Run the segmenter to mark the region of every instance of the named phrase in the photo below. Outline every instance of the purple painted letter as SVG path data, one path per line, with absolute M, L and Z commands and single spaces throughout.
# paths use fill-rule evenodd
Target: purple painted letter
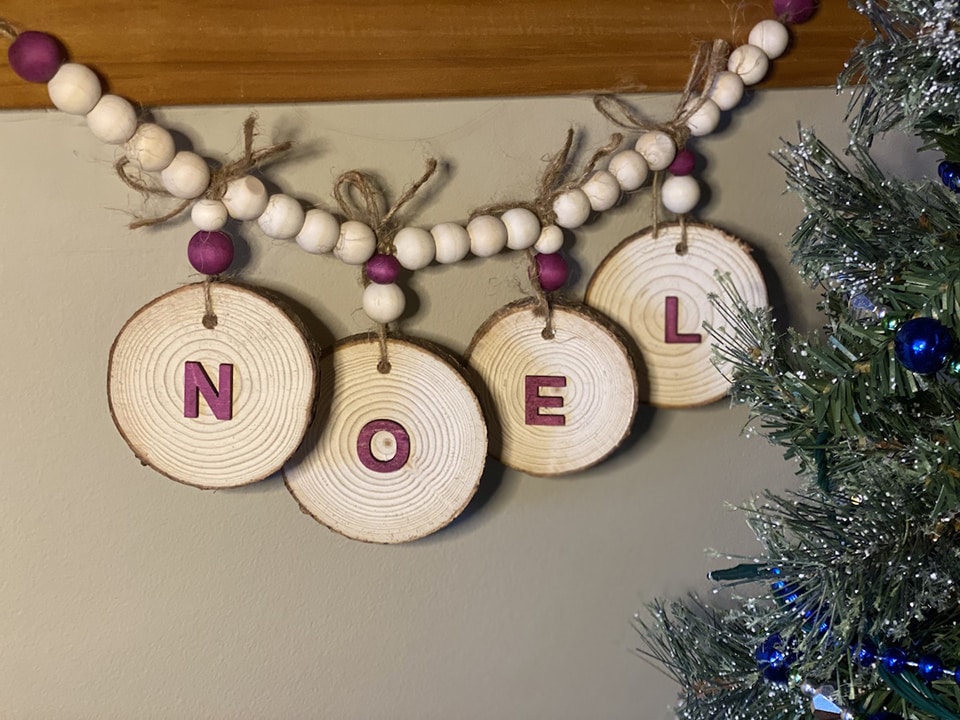
M 677 297 L 673 296 L 667 296 L 665 307 L 665 343 L 702 343 L 702 336 L 698 333 L 678 333 L 678 308 L 679 302 Z
M 368 469 L 376 472 L 385 473 L 398 470 L 406 464 L 410 453 L 410 438 L 403 426 L 393 420 L 379 419 L 368 422 L 360 431 L 357 442 L 357 450 L 360 461 Z M 393 456 L 388 459 L 382 460 L 374 456 L 372 445 L 376 434 L 382 432 L 388 433 L 393 437 L 394 449 Z
M 202 394 L 214 415 L 219 420 L 232 420 L 233 400 L 232 386 L 233 374 L 233 364 L 219 364 L 219 389 L 215 388 L 201 363 L 194 361 L 186 361 L 184 369 L 184 418 L 197 418 L 199 414 L 199 396 Z
M 540 387 L 566 387 L 568 381 L 562 376 L 548 376 L 530 375 L 525 377 L 525 425 L 561 426 L 565 425 L 565 416 L 561 414 L 543 414 L 539 412 L 540 408 L 559 408 L 564 406 L 564 399 L 559 396 L 543 396 L 539 394 Z

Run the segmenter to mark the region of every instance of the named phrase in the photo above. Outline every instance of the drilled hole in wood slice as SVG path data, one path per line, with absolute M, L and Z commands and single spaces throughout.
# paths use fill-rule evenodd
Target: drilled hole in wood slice
M 678 254 L 676 250 L 684 238 L 680 225 L 660 225 L 656 238 L 651 228 L 627 239 L 611 252 L 593 275 L 586 293 L 586 302 L 618 322 L 633 338 L 642 354 L 647 391 L 643 400 L 658 407 L 692 407 L 711 403 L 725 396 L 730 389 L 727 368 L 714 366 L 710 340 L 703 328 L 704 323 L 718 325 L 716 312 L 709 299 L 710 294 L 724 295 L 715 274 L 726 274 L 749 308 L 762 308 L 768 303 L 763 277 L 747 246 L 740 240 L 710 226 L 686 224 L 686 253 Z
M 534 313 L 535 301 L 523 300 L 500 309 L 475 333 L 465 359 L 482 380 L 481 400 L 491 425 L 490 439 L 491 453 L 509 467 L 537 476 L 555 476 L 588 468 L 611 454 L 629 433 L 636 411 L 638 392 L 635 370 L 628 350 L 614 324 L 586 307 L 552 304 L 552 339 L 544 338 L 543 318 Z
M 321 363 L 321 395 L 329 400 L 329 411 L 313 426 L 299 453 L 283 468 L 288 488 L 305 512 L 338 533 L 357 540 L 381 543 L 401 543 L 424 537 L 444 527 L 461 513 L 475 492 L 483 470 L 487 448 L 486 427 L 477 398 L 461 374 L 445 359 L 415 342 L 393 338 L 387 340 L 390 374 L 379 373 L 380 346 L 376 339 L 365 336 L 340 341 Z
M 316 379 L 316 364 L 308 340 L 295 321 L 270 300 L 249 289 L 218 282 L 209 288 L 218 319 L 215 329 L 207 329 L 201 321 L 205 308 L 204 284 L 189 285 L 162 296 L 140 309 L 124 326 L 111 348 L 108 377 L 108 391 L 111 414 L 118 429 L 140 461 L 173 479 L 202 488 L 227 488 L 251 483 L 277 472 L 301 442 L 311 421 Z

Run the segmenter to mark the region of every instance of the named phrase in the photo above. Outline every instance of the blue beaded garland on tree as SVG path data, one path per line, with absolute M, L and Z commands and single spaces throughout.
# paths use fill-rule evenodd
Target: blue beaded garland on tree
M 946 365 L 954 350 L 954 340 L 949 329 L 936 319 L 928 317 L 918 317 L 907 321 L 900 326 L 895 337 L 894 349 L 897 360 L 910 371 L 921 374 L 932 374 L 938 372 Z
M 789 665 L 795 660 L 795 656 L 789 652 L 786 644 L 780 635 L 775 633 L 769 636 L 756 650 L 754 655 L 758 668 L 765 679 L 778 683 L 784 683 L 788 682 Z
M 908 665 L 908 657 L 905 651 L 896 647 L 892 647 L 884 650 L 880 657 L 880 662 L 884 669 L 894 674 L 899 674 L 906 670 Z

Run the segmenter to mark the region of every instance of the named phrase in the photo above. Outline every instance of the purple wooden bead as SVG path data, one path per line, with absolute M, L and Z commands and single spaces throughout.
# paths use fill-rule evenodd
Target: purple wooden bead
M 190 264 L 199 272 L 208 275 L 217 275 L 225 271 L 233 261 L 234 255 L 234 247 L 232 239 L 226 233 L 219 231 L 199 231 L 190 238 L 187 251 Z
M 395 283 L 399 276 L 401 270 L 401 266 L 397 258 L 390 254 L 377 253 L 365 263 L 365 272 L 368 279 L 372 282 L 379 284 L 390 284 Z
M 56 39 L 45 33 L 34 31 L 26 31 L 19 34 L 8 49 L 8 59 L 11 69 L 20 77 L 28 82 L 46 83 L 55 75 L 64 61 L 64 50 Z
M 674 160 L 668 168 L 668 171 L 675 176 L 683 176 L 691 174 L 694 170 L 696 165 L 696 156 L 689 150 L 684 148 L 678 151 Z
M 811 19 L 817 8 L 817 0 L 773 0 L 773 9 L 775 16 L 781 19 L 785 22 L 794 24 L 806 22 Z
M 542 289 L 548 292 L 558 290 L 567 282 L 569 275 L 569 268 L 565 257 L 560 253 L 538 253 L 535 257 L 537 273 L 537 278 Z

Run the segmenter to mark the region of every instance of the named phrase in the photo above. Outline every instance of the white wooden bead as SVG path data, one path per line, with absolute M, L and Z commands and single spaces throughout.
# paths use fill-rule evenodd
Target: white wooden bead
M 401 288 L 394 283 L 384 284 L 371 283 L 364 288 L 362 299 L 362 306 L 364 311 L 370 319 L 377 323 L 385 324 L 396 321 L 403 314 L 405 307 L 405 297 Z
M 128 160 L 148 172 L 159 172 L 169 166 L 176 154 L 175 144 L 172 136 L 164 127 L 151 123 L 143 123 L 136 130 L 133 136 L 126 142 L 124 150 Z
M 208 187 L 210 180 L 210 170 L 205 160 L 195 153 L 188 151 L 181 151 L 176 154 L 171 162 L 161 173 L 161 180 L 164 187 L 172 196 L 183 199 L 191 199 L 199 197 Z
M 547 225 L 542 229 L 539 237 L 533 248 L 539 253 L 550 254 L 558 252 L 562 249 L 564 238 L 562 230 L 557 225 Z
M 191 209 L 191 220 L 198 230 L 206 231 L 210 232 L 219 230 L 227 223 L 228 215 L 226 208 L 221 201 L 203 198 L 196 201 Z
M 700 107 L 688 118 L 685 123 L 693 136 L 700 137 L 708 135 L 714 131 L 719 123 L 721 114 L 720 108 L 716 103 L 709 99 L 705 99 L 701 101 L 694 101 L 690 104 L 700 103 Z
M 608 165 L 608 170 L 617 180 L 623 192 L 629 192 L 639 189 L 647 179 L 649 174 L 649 167 L 643 156 L 634 150 L 624 150 L 614 155 Z
M 53 104 L 60 110 L 70 114 L 85 115 L 91 111 L 100 99 L 102 90 L 100 81 L 96 74 L 87 66 L 74 63 L 64 63 L 47 85 L 48 93 Z
M 333 252 L 336 257 L 344 263 L 350 265 L 362 265 L 373 256 L 376 250 L 377 240 L 373 230 L 367 225 L 359 221 L 348 220 L 341 224 L 339 237 Z
M 592 210 L 589 199 L 581 188 L 573 188 L 562 193 L 554 200 L 552 208 L 556 218 L 556 224 L 562 227 L 573 229 L 578 228 L 586 222 Z
M 511 208 L 504 212 L 500 218 L 507 230 L 507 247 L 512 250 L 520 250 L 532 247 L 537 240 L 541 229 L 539 219 L 536 214 L 525 208 Z
M 257 220 L 259 227 L 269 237 L 282 240 L 292 239 L 300 232 L 305 221 L 305 213 L 301 205 L 296 199 L 281 193 L 271 195 L 264 211 Z
M 470 250 L 470 238 L 465 228 L 458 224 L 449 222 L 437 224 L 431 231 L 436 249 L 435 258 L 438 263 L 445 264 L 457 262 L 464 258 Z
M 713 86 L 709 94 L 710 99 L 714 101 L 720 109 L 724 111 L 731 110 L 739 104 L 744 94 L 744 84 L 739 75 L 728 70 L 717 72 Z
M 108 94 L 101 97 L 95 106 L 85 117 L 89 128 L 95 137 L 101 141 L 110 144 L 122 144 L 130 140 L 137 128 L 137 114 L 132 104 L 125 99 L 115 95 Z
M 700 188 L 698 183 L 693 176 L 670 176 L 662 183 L 660 195 L 662 205 L 668 210 L 679 215 L 687 214 L 696 206 L 700 198 Z
M 672 163 L 676 156 L 677 148 L 672 138 L 667 133 L 655 130 L 644 133 L 637 141 L 635 148 L 637 152 L 643 156 L 650 170 L 659 171 L 666 169 Z
M 582 190 L 587 195 L 592 211 L 602 212 L 610 209 L 616 205 L 620 198 L 621 189 L 618 181 L 614 175 L 606 170 L 598 170 L 582 185 Z
M 789 32 L 784 24 L 776 20 L 768 19 L 760 22 L 752 28 L 748 40 L 749 44 L 759 47 L 769 59 L 775 59 L 781 56 L 786 50 L 789 44 Z
M 754 45 L 746 44 L 736 48 L 731 52 L 728 62 L 728 69 L 738 74 L 746 86 L 753 85 L 761 81 L 765 76 L 769 67 L 769 59 L 762 49 Z
M 425 229 L 413 227 L 405 227 L 396 233 L 393 240 L 395 250 L 394 254 L 401 266 L 409 270 L 419 270 L 429 265 L 434 260 L 436 253 L 436 246 L 432 235 Z
M 337 218 L 327 211 L 317 208 L 306 211 L 303 226 L 296 237 L 297 244 L 305 251 L 314 254 L 322 254 L 331 252 L 336 245 L 340 235 L 340 224 Z
M 480 257 L 489 257 L 497 254 L 505 248 L 507 240 L 507 229 L 503 222 L 497 217 L 490 215 L 480 215 L 470 220 L 466 228 L 468 234 L 470 238 L 470 249 L 473 255 Z
M 268 192 L 263 184 L 258 178 L 248 175 L 230 181 L 227 186 L 222 200 L 232 218 L 242 221 L 254 220 L 259 217 L 266 208 L 269 198 Z

